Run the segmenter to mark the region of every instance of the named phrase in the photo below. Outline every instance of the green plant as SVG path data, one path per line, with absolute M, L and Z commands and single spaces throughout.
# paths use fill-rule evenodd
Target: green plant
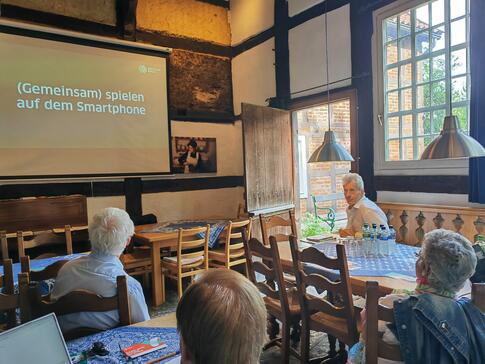
M 319 235 L 330 232 L 330 229 L 327 224 L 319 219 L 313 214 L 308 212 L 301 218 L 301 228 L 302 234 L 304 238 L 311 236 Z

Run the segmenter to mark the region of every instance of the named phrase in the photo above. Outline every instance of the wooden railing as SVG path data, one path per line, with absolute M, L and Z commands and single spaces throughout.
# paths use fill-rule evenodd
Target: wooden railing
M 441 206 L 410 204 L 386 203 L 377 203 L 387 216 L 389 224 L 393 225 L 397 234 L 396 241 L 411 245 L 420 245 L 424 238 L 424 234 L 435 229 L 442 228 L 454 231 L 460 233 L 473 242 L 476 240 L 478 234 L 483 234 L 485 229 L 485 209 L 461 207 Z

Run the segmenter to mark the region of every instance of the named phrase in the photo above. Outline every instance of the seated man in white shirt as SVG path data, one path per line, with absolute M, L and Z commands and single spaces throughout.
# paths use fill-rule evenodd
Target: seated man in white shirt
M 90 254 L 67 263 L 61 268 L 56 279 L 54 287 L 51 293 L 51 298 L 56 299 L 76 289 L 82 289 L 90 291 L 104 297 L 116 296 L 117 289 L 116 280 L 117 276 L 126 275 L 131 316 L 132 322 L 134 323 L 150 319 L 142 288 L 138 281 L 127 275 L 119 258 L 124 249 L 134 233 L 134 225 L 126 211 L 116 208 L 107 208 L 94 216 L 92 221 L 89 225 L 89 234 L 92 250 Z M 117 326 L 119 322 L 118 310 L 103 312 L 84 312 L 66 315 L 59 317 L 59 323 L 63 333 L 78 327 L 89 327 L 104 330 Z
M 340 229 L 339 233 L 341 237 L 350 236 L 355 236 L 355 233 L 362 231 L 363 224 L 366 223 L 370 226 L 375 223 L 378 226 L 382 224 L 388 229 L 387 218 L 383 211 L 372 201 L 365 197 L 364 184 L 361 176 L 355 173 L 349 173 L 342 178 L 345 199 L 349 205 L 346 211 L 348 220 L 347 225 L 345 229 Z

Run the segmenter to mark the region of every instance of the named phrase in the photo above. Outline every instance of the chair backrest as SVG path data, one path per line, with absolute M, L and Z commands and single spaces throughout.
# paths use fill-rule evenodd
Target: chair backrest
M 366 327 L 365 325 L 366 346 L 365 355 L 366 363 L 371 364 L 376 364 L 378 360 L 378 357 L 390 360 L 399 361 L 403 361 L 399 344 L 390 344 L 383 341 L 382 336 L 378 331 L 378 321 L 380 320 L 389 323 L 394 323 L 394 310 L 379 304 L 378 302 L 379 296 L 379 287 L 378 282 L 372 281 L 368 281 L 366 284 Z
M 40 245 L 34 239 L 29 241 L 25 241 L 24 237 L 34 236 L 31 231 L 26 232 L 24 231 L 19 231 L 16 233 L 17 241 L 17 247 L 19 259 L 26 256 L 26 250 Z M 73 254 L 72 233 L 72 229 L 70 225 L 66 225 L 62 228 L 55 229 L 60 232 L 64 232 L 65 236 L 66 248 L 66 254 Z M 54 253 L 50 256 L 55 255 Z M 8 249 L 7 252 L 8 255 Z
M 56 278 L 59 271 L 69 260 L 60 260 L 53 263 L 41 270 L 37 271 L 31 271 L 30 266 L 30 256 L 25 256 L 20 258 L 21 268 L 22 273 L 28 273 L 30 281 L 41 281 Z
M 347 332 L 346 336 L 339 337 L 332 333 L 333 327 L 329 325 L 326 332 L 337 337 L 340 340 L 350 345 L 358 341 L 358 334 L 353 303 L 347 260 L 344 246 L 340 244 L 336 244 L 337 258 L 328 258 L 325 254 L 314 247 L 310 247 L 300 252 L 298 248 L 298 241 L 295 236 L 290 236 L 290 246 L 302 310 L 302 314 L 304 318 L 310 318 L 315 312 L 322 312 L 333 317 L 345 319 L 346 323 Z M 324 275 L 325 270 L 338 270 L 340 277 L 338 281 L 332 281 Z M 327 291 L 326 297 L 315 296 L 307 292 L 307 287 L 313 287 L 318 291 Z M 333 298 L 338 294 L 342 301 L 342 305 L 336 306 L 333 302 Z M 314 272 L 308 274 L 303 267 L 311 263 L 311 267 Z
M 54 312 L 58 317 L 69 314 L 83 312 L 101 312 L 117 310 L 119 314 L 119 326 L 131 325 L 131 318 L 129 302 L 126 276 L 117 276 L 117 295 L 110 297 L 102 297 L 85 290 L 74 290 L 63 296 L 55 300 L 51 300 L 49 296 L 42 296 L 39 284 L 30 285 L 28 294 L 33 318 L 35 318 Z M 98 332 L 98 329 L 84 327 L 80 327 L 63 334 L 67 341 L 68 340 Z
M 267 216 L 259 215 L 262 235 L 264 244 L 269 246 L 269 235 L 271 235 L 275 238 L 277 242 L 284 241 L 289 241 L 289 236 L 292 235 L 297 236 L 297 231 L 295 215 L 294 209 L 290 209 L 284 212 L 288 214 L 288 219 L 286 219 L 282 216 L 283 212 L 278 213 L 277 215 Z M 275 229 L 282 230 L 282 228 L 291 229 L 290 234 L 286 234 L 279 232 L 270 232 L 270 230 Z
M 210 224 L 205 227 L 186 229 L 179 229 L 178 234 L 177 259 L 177 263 L 179 274 L 182 273 L 183 268 L 191 268 L 191 275 L 195 274 L 201 270 L 208 270 L 208 245 L 210 233 Z M 184 263 L 184 261 L 193 261 L 190 263 Z M 204 233 L 204 238 L 199 236 Z M 194 269 L 199 268 L 198 271 Z
M 3 260 L 8 258 L 8 247 L 6 237 L 11 238 L 17 238 L 19 248 L 28 248 L 39 244 L 34 240 L 27 242 L 22 239 L 27 236 L 32 236 L 34 231 L 60 230 L 65 229 L 66 225 L 76 227 L 83 227 L 88 224 L 86 196 L 78 195 L 73 195 L 69 196 L 63 196 L 32 198 L 5 200 L 0 201 L 0 231 L 5 233 L 5 238 L 0 239 Z M 72 247 L 70 252 L 69 250 L 69 243 L 72 246 L 72 240 L 67 242 L 68 246 L 68 254 L 72 254 Z M 66 232 L 66 240 L 69 240 L 70 232 Z M 24 256 L 26 251 L 19 251 L 20 256 Z M 18 232 L 22 232 L 21 240 L 18 235 Z
M 28 295 L 27 297 L 28 276 L 23 273 L 19 274 L 19 288 L 17 294 L 14 289 L 13 268 L 12 260 L 8 259 L 3 261 L 4 276 L 0 276 L 0 286 L 3 290 L 0 290 L 0 312 L 6 312 L 7 316 L 7 329 L 16 326 L 17 322 L 16 309 L 20 309 L 20 317 L 22 323 L 28 320 L 30 316 L 28 308 Z
M 257 238 L 252 238 L 245 242 L 244 246 L 245 250 L 245 255 L 247 260 L 248 274 L 251 281 L 257 286 L 261 293 L 280 302 L 283 319 L 289 316 L 290 311 L 287 292 L 276 239 L 270 235 L 270 246 L 265 246 Z M 256 272 L 264 276 L 264 280 L 258 282 L 256 278 Z M 260 258 L 261 261 L 252 259 L 255 257 Z M 280 288 L 285 287 L 285 289 Z
M 16 322 L 15 308 L 17 308 L 19 304 L 17 295 L 14 295 L 14 287 L 13 268 L 12 259 L 3 259 L 3 275 L 0 276 L 0 311 L 6 311 L 7 315 L 7 327 L 9 328 L 15 326 Z
M 485 283 L 472 283 L 471 299 L 474 305 L 478 307 L 481 311 L 485 313 Z
M 238 222 L 229 221 L 229 222 L 226 228 L 226 233 L 225 250 L 226 256 L 230 257 L 232 252 L 236 251 L 240 251 L 244 248 L 243 239 L 243 232 L 250 239 L 252 219 L 246 219 L 248 220 L 236 221 Z

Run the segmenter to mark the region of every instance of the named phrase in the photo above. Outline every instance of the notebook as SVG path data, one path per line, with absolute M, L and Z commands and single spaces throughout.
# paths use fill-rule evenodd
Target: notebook
M 4 332 L 0 333 L 0 357 L 2 363 L 29 364 L 33 363 L 42 364 L 70 364 L 72 363 L 61 331 L 56 318 L 55 314 L 52 313 L 34 320 L 11 329 Z

